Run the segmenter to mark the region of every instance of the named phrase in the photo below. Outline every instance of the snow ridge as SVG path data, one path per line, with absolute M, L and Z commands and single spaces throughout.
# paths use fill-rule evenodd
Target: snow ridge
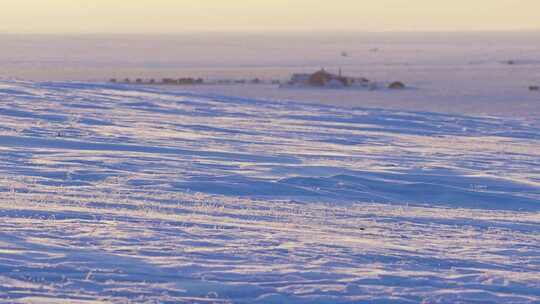
M 222 303 L 454 303 L 458 302 L 533 303 L 540 302 L 540 125 L 532 121 L 360 108 L 352 109 L 168 91 L 164 89 L 105 84 L 2 81 L 0 91 L 0 303 L 57 302 L 84 303 L 97 302 Z

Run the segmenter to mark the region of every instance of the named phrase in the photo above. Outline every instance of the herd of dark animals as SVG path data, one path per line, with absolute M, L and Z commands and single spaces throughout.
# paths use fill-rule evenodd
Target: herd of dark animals
M 133 81 L 129 78 L 121 79 L 112 78 L 108 81 L 111 83 L 132 84 L 149 85 L 191 85 L 214 84 L 262 84 L 269 83 L 257 78 L 246 80 L 220 80 L 209 83 L 202 78 L 196 78 L 189 77 L 185 78 L 164 78 L 159 81 L 155 79 L 146 79 L 138 78 Z M 317 87 L 323 87 L 332 81 L 336 81 L 342 85 L 342 87 L 347 87 L 357 82 L 365 83 L 369 83 L 369 80 L 362 78 L 355 78 L 342 76 L 340 71 L 339 75 L 330 74 L 323 69 L 312 74 L 306 74 L 306 78 L 304 84 Z M 388 85 L 388 89 L 405 89 L 406 85 L 402 82 L 396 81 Z M 540 85 L 532 85 L 527 88 L 532 92 L 540 92 Z M 290 81 L 286 82 L 289 86 L 299 82 L 295 80 L 296 76 L 305 74 L 295 74 Z M 279 80 L 272 80 L 270 84 L 280 85 L 283 83 Z M 509 60 L 504 64 L 512 65 L 516 64 L 514 60 Z
M 130 78 L 120 79 L 112 78 L 108 81 L 111 83 L 132 84 L 157 85 L 191 85 L 214 84 L 262 84 L 266 82 L 258 78 L 247 80 L 219 80 L 211 82 L 207 82 L 202 78 L 193 78 L 189 77 L 187 78 L 164 78 L 158 81 L 158 80 L 152 78 L 150 79 L 146 79 L 138 78 L 132 81 Z M 282 82 L 279 80 L 272 80 L 271 83 L 274 84 L 279 84 Z
M 164 78 L 159 81 L 155 79 L 146 79 L 138 78 L 132 81 L 130 78 L 120 79 L 112 78 L 108 81 L 111 83 L 129 84 L 144 85 L 191 85 L 214 84 L 265 84 L 269 83 L 277 85 L 287 84 L 288 85 L 303 84 L 315 87 L 325 87 L 334 82 L 335 85 L 336 81 L 342 87 L 349 87 L 356 83 L 366 84 L 371 82 L 365 78 L 358 78 L 342 76 L 340 71 L 340 75 L 335 75 L 328 72 L 324 69 L 321 70 L 311 74 L 294 74 L 290 81 L 283 84 L 281 80 L 274 80 L 267 82 L 258 78 L 247 80 L 219 80 L 211 82 L 207 82 L 202 78 L 194 78 L 190 77 L 186 78 Z M 404 83 L 398 81 L 390 84 L 387 88 L 394 89 L 403 89 L 406 87 Z M 299 75 L 306 75 L 305 80 L 299 80 L 295 78 Z
M 136 84 L 146 84 L 151 85 L 155 84 L 170 85 L 184 85 L 203 84 L 204 80 L 201 78 L 182 78 L 178 79 L 168 78 L 164 78 L 160 81 L 157 81 L 154 79 L 143 80 L 142 78 L 138 78 L 133 81 L 129 78 L 126 78 L 122 80 L 119 80 L 115 78 L 111 78 L 109 82 L 113 83 Z

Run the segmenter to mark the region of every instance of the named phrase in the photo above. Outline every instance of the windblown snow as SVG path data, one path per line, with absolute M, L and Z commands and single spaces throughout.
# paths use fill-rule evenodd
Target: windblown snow
M 0 303 L 93 303 L 97 302 L 180 303 L 540 303 L 540 123 L 533 121 L 358 108 L 354 109 L 173 92 L 166 89 L 78 83 L 41 83 L 6 81 L 0 83 Z

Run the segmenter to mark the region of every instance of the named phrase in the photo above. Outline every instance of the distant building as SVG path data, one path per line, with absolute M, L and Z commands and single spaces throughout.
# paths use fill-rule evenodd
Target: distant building
M 358 78 L 343 76 L 340 69 L 339 74 L 333 74 L 329 72 L 324 69 L 323 69 L 311 74 L 293 74 L 289 84 L 294 85 L 307 85 L 317 87 L 324 87 L 339 88 L 348 87 L 352 86 L 356 84 L 366 84 L 369 80 L 362 78 Z
M 540 91 L 540 86 L 530 86 L 529 89 L 531 91 Z
M 337 79 L 338 76 L 332 75 L 323 69 L 321 70 L 316 72 L 309 77 L 309 84 L 313 86 L 325 86 L 333 79 Z

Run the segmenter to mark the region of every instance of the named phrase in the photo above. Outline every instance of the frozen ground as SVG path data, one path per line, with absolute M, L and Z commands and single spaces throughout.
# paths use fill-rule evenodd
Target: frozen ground
M 357 108 L 353 109 L 174 92 L 164 89 L 77 83 L 43 83 L 1 81 L 0 90 L 0 303 L 93 303 L 98 302 L 209 303 L 540 303 L 540 125 L 538 121 Z

